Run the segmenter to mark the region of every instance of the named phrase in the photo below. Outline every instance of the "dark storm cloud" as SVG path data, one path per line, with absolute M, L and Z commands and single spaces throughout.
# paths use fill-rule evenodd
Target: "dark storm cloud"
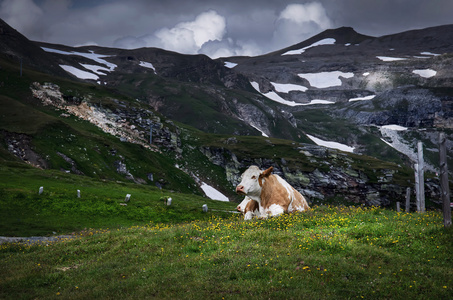
M 147 47 L 158 47 L 185 53 L 204 53 L 213 57 L 235 55 L 256 55 L 280 49 L 299 42 L 326 29 L 344 26 L 350 26 L 360 33 L 376 36 L 400 32 L 407 30 L 452 23 L 453 0 L 312 0 L 273 0 L 268 1 L 248 0 L 230 0 L 226 1 L 204 0 L 168 0 L 164 1 L 134 0 L 125 1 L 115 0 L 0 0 L 0 17 L 30 39 L 72 45 L 98 44 L 103 46 L 128 48 Z

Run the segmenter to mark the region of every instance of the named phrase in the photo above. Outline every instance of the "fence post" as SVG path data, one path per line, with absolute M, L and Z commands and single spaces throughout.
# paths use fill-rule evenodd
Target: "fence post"
M 411 190 L 410 187 L 407 187 L 406 192 L 406 212 L 410 212 L 410 194 Z
M 443 204 L 443 211 L 444 227 L 448 227 L 452 225 L 451 217 L 450 196 L 448 176 L 447 160 L 446 155 L 446 142 L 445 135 L 442 131 L 439 135 L 439 144 L 440 166 L 440 174 L 441 196 Z
M 419 187 L 420 189 L 419 180 L 419 176 L 418 174 L 419 170 L 417 162 L 414 166 L 415 179 L 415 183 L 416 201 L 416 206 L 417 212 L 420 212 L 421 209 L 420 204 L 420 194 Z
M 423 145 L 421 141 L 419 141 L 418 144 L 418 161 L 419 173 L 418 171 L 419 178 L 419 182 L 420 202 L 420 212 L 424 213 L 425 211 L 425 199 L 424 178 L 424 166 L 423 149 Z
M 401 211 L 400 206 L 400 202 L 398 202 L 400 201 L 396 202 L 397 212 L 400 212 Z

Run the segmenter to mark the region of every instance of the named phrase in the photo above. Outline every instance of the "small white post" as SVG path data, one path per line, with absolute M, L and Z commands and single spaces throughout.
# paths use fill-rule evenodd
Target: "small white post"
M 417 212 L 420 212 L 421 208 L 420 207 L 420 192 L 419 187 L 420 189 L 419 181 L 419 177 L 418 173 L 419 171 L 418 164 L 416 164 L 414 165 L 415 179 L 415 184 L 416 200 L 416 204 Z
M 39 194 L 40 196 L 43 192 L 43 187 L 42 185 L 39 189 Z
M 410 187 L 407 187 L 406 192 L 406 212 L 410 212 L 410 189 L 411 191 Z
M 131 195 L 129 194 L 127 194 L 124 201 L 126 202 L 130 201 L 130 199 Z
M 203 212 L 206 213 L 208 210 L 207 204 L 204 204 L 202 207 Z
M 172 198 L 171 197 L 167 199 L 167 206 L 170 206 L 172 202 Z
M 452 226 L 451 215 L 451 211 L 450 192 L 448 176 L 447 156 L 446 141 L 445 135 L 442 131 L 439 135 L 439 144 L 440 166 L 440 173 L 441 193 L 441 197 L 443 205 L 443 211 L 444 227 L 446 228 Z
M 80 198 L 82 196 L 80 194 L 80 190 L 77 190 L 77 198 Z

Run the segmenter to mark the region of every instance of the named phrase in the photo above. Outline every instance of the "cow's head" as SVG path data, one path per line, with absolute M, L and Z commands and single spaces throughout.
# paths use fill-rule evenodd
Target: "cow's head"
M 245 196 L 245 197 L 241 203 L 237 206 L 237 210 L 242 213 L 244 214 L 247 206 L 252 199 L 247 196 Z
M 241 176 L 241 180 L 240 184 L 236 188 L 236 193 L 248 196 L 255 200 L 260 201 L 256 198 L 259 198 L 261 193 L 262 188 L 265 178 L 269 176 L 272 173 L 273 167 L 271 167 L 264 171 L 262 171 L 256 166 L 250 166 Z

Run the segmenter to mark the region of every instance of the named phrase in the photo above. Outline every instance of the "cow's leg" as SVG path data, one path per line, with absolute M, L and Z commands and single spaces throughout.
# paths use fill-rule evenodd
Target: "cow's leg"
M 249 211 L 245 213 L 244 216 L 244 220 L 250 220 L 252 219 L 254 215 L 252 211 Z

